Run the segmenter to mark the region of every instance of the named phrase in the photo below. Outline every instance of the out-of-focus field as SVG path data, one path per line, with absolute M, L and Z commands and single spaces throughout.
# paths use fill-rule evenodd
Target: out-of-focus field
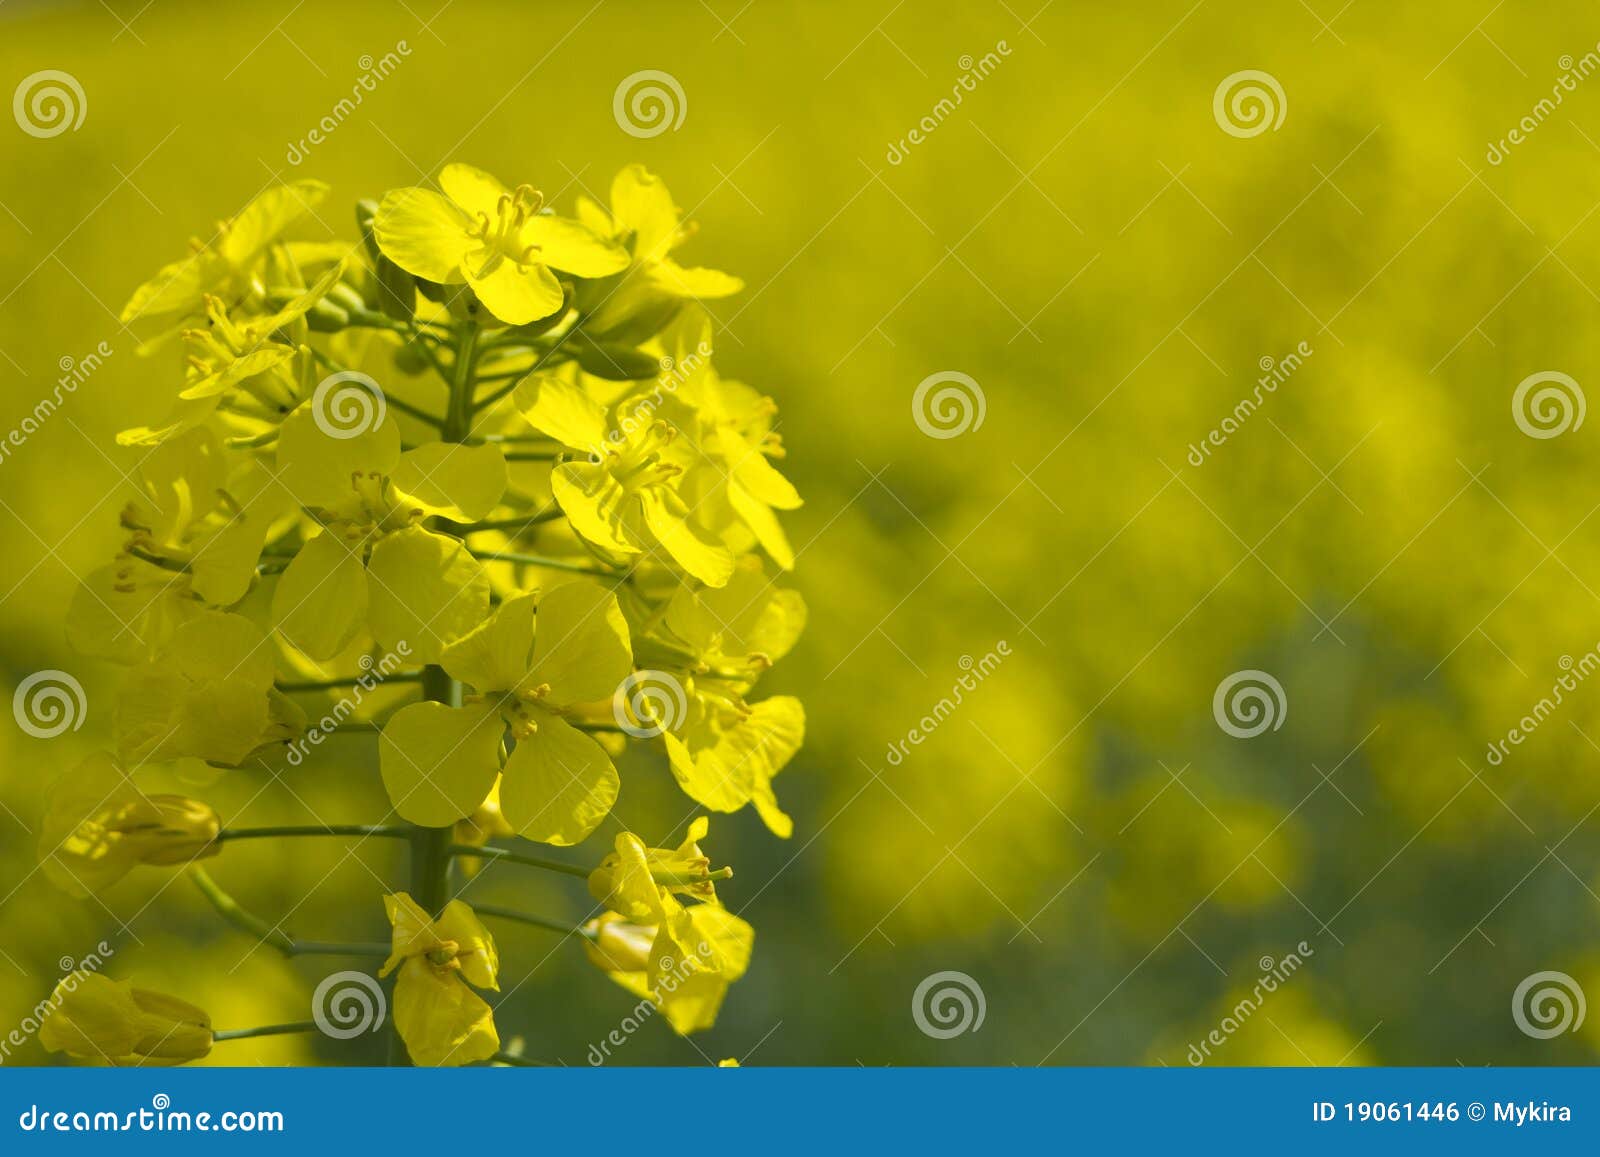
M 804 508 L 789 518 L 811 621 L 800 647 L 763 684 L 807 701 L 808 745 L 777 783 L 797 830 L 780 844 L 748 812 L 716 825 L 715 857 L 737 868 L 724 899 L 757 927 L 756 960 L 711 1033 L 685 1042 L 651 1022 L 614 1053 L 613 1063 L 890 1064 L 1182 1063 L 1291 952 L 1301 966 L 1210 1049 L 1209 1064 L 1593 1062 L 1600 1016 L 1547 1040 L 1519 1030 L 1512 994 L 1529 975 L 1553 969 L 1600 999 L 1600 685 L 1580 677 L 1600 635 L 1600 420 L 1530 438 L 1512 412 L 1517 383 L 1542 370 L 1600 387 L 1600 77 L 1577 74 L 1600 40 L 1600 16 L 1584 3 L 1006 3 L 481 3 L 211 4 L 109 2 L 0 9 L 0 81 L 58 68 L 80 81 L 88 104 L 81 128 L 46 140 L 0 125 L 0 431 L 16 428 L 73 358 L 113 350 L 50 420 L 0 461 L 0 616 L 7 690 L 43 667 L 70 670 L 87 689 L 86 725 L 51 741 L 0 728 L 0 1037 L 51 989 L 62 961 L 111 945 L 111 972 L 205 1005 L 220 1025 L 299 1019 L 323 963 L 281 960 L 220 924 L 181 877 L 138 873 L 100 902 L 69 901 L 34 873 L 34 832 L 47 783 L 106 738 L 116 671 L 68 651 L 61 624 L 77 578 L 109 557 L 135 456 L 113 434 L 159 413 L 173 390 L 170 365 L 138 359 L 116 316 L 133 287 L 271 180 L 312 175 L 333 185 L 329 213 L 460 159 L 539 186 L 565 211 L 631 160 L 658 171 L 701 225 L 692 260 L 742 275 L 747 291 L 713 306 L 723 371 L 774 396 Z M 214 871 L 301 935 L 386 936 L 376 894 L 401 878 L 389 848 L 231 846 Z M 635 1003 L 543 931 L 513 928 L 502 935 L 502 1035 L 521 1029 L 529 1055 L 578 1065 Z M 369 746 L 352 739 L 287 776 L 281 817 L 372 815 L 384 799 Z M 646 140 L 622 132 L 612 112 L 618 82 L 643 68 L 670 72 L 687 98 L 681 127 Z M 911 1011 L 919 982 L 946 969 L 966 973 L 985 996 L 982 1028 L 945 1039 L 920 1031 Z M 985 401 L 982 424 L 955 438 L 929 438 L 912 417 L 917 384 L 941 370 L 969 374 Z M 1212 98 L 1224 76 L 1266 70 L 1285 92 L 1282 126 L 1246 139 L 1221 131 Z M 1285 691 L 1281 726 L 1244 740 L 1218 726 L 1212 695 L 1231 673 L 1266 670 Z M 209 1063 L 342 1062 L 350 1050 L 313 1036 L 230 1045 Z M 484 893 L 577 919 L 582 898 L 562 881 L 507 874 Z M 404 40 L 410 53 L 319 145 L 304 142 L 368 66 Z M 920 743 L 889 753 L 991 651 L 990 673 Z M 1194 448 L 1297 349 L 1299 362 L 1209 454 Z M 229 771 L 203 785 L 224 815 L 270 784 L 263 774 Z M 1573 689 L 1495 764 L 1485 753 L 1545 700 L 1570 665 Z M 668 791 L 659 760 L 624 765 L 624 798 Z M 1526 117 L 1534 126 L 1493 165 L 1486 151 Z M 47 1059 L 31 1041 L 6 1063 Z

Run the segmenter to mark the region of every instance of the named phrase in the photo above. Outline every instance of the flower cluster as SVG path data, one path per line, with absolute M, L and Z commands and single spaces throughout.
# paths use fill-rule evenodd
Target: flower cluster
M 410 887 L 381 897 L 392 926 L 395 1025 L 415 1064 L 454 1064 L 501 1059 L 492 1009 L 476 991 L 498 989 L 495 939 L 456 892 L 482 865 L 500 860 L 584 874 L 605 913 L 569 931 L 617 983 L 656 1002 L 680 1034 L 707 1027 L 749 961 L 754 931 L 719 904 L 699 816 L 678 850 L 651 849 L 625 829 L 594 872 L 517 852 L 516 839 L 576 846 L 607 822 L 624 786 L 616 761 L 630 742 L 652 748 L 693 805 L 728 814 L 748 806 L 781 838 L 793 830 L 772 783 L 801 745 L 806 720 L 794 697 L 752 698 L 758 678 L 793 646 L 806 621 L 800 595 L 776 585 L 796 557 L 777 515 L 802 501 L 778 467 L 784 452 L 772 400 L 714 368 L 711 319 L 698 302 L 739 292 L 739 278 L 678 263 L 673 253 L 694 234 L 660 179 L 636 164 L 616 175 L 607 207 L 581 198 L 573 218 L 554 213 L 537 190 L 451 163 L 433 188 L 402 188 L 356 205 L 354 238 L 311 241 L 328 189 L 309 179 L 271 187 L 134 292 L 122 319 L 147 334 L 139 353 L 172 369 L 171 409 L 118 436 L 141 455 L 119 552 L 75 593 L 66 628 L 77 649 L 128 669 L 112 722 L 113 751 L 95 755 L 55 784 L 39 847 L 48 876 L 79 897 L 104 890 L 138 865 L 189 865 L 198 886 L 230 922 L 292 955 L 301 943 L 244 911 L 193 863 L 240 839 L 351 835 L 405 839 L 413 850 Z M 392 812 L 374 823 L 231 829 L 202 801 L 145 792 L 136 781 L 146 768 L 190 758 L 221 768 L 277 764 L 307 730 L 307 696 L 335 694 L 398 653 L 418 667 L 384 672 L 392 695 L 334 715 L 371 740 Z M 214 1039 L 201 1011 L 97 976 L 53 1016 L 45 1044 L 79 1057 L 195 1059 Z M 173 1045 L 152 1017 L 184 1026 Z

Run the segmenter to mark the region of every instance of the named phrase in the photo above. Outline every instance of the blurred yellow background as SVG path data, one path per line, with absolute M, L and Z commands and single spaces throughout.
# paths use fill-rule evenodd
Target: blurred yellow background
M 113 350 L 48 422 L 0 460 L 1 610 L 8 689 L 43 667 L 69 670 L 87 689 L 87 724 L 53 741 L 5 728 L 0 802 L 0 1036 L 51 990 L 61 964 L 110 943 L 113 973 L 203 1004 L 221 1026 L 298 1019 L 327 962 L 282 961 L 221 925 L 182 879 L 142 872 L 101 903 L 68 901 L 32 872 L 41 791 L 104 738 L 118 672 L 68 651 L 61 624 L 77 578 L 110 557 L 134 456 L 113 435 L 160 412 L 172 369 L 137 357 L 116 315 L 132 289 L 271 180 L 314 176 L 333 185 L 324 215 L 347 237 L 353 200 L 429 179 L 451 159 L 538 184 L 563 212 L 634 160 L 659 173 L 700 224 L 693 261 L 743 276 L 747 291 L 713 306 L 719 365 L 778 400 L 790 474 L 808 502 L 788 521 L 812 618 L 803 643 L 765 686 L 806 700 L 809 741 L 778 783 L 797 830 L 781 845 L 747 812 L 714 828 L 714 855 L 738 870 L 724 898 L 757 927 L 756 961 L 710 1034 L 687 1042 L 652 1023 L 613 1063 L 891 1064 L 1188 1063 L 1188 1053 L 1289 953 L 1305 963 L 1208 1056 L 1208 1063 L 1592 1063 L 1600 1018 L 1545 1040 L 1519 1030 L 1512 993 L 1532 973 L 1557 970 L 1600 998 L 1600 687 L 1581 684 L 1499 763 L 1485 756 L 1600 640 L 1600 420 L 1530 438 L 1512 410 L 1517 384 L 1542 371 L 1600 383 L 1600 79 L 1582 72 L 1600 21 L 1585 3 L 1077 3 L 403 2 L 221 5 L 113 1 L 0 9 L 0 80 L 57 68 L 82 84 L 84 123 L 50 139 L 0 130 L 0 428 L 11 430 L 99 342 Z M 382 938 L 378 889 L 401 878 L 393 849 L 231 846 L 213 874 L 302 937 Z M 506 931 L 501 1035 L 525 1037 L 529 1056 L 576 1064 L 634 1003 L 544 932 Z M 215 775 L 202 792 L 226 816 L 367 819 L 383 801 L 370 743 L 348 738 L 277 785 L 252 771 Z M 619 83 L 646 68 L 670 73 L 683 90 L 683 124 L 647 139 L 622 131 L 612 107 Z M 920 1031 L 911 1010 L 918 984 L 939 971 L 961 971 L 984 993 L 982 1027 L 943 1039 Z M 928 437 L 912 414 L 918 383 L 946 371 L 968 375 L 983 399 L 983 421 L 956 437 Z M 1218 724 L 1212 696 L 1233 672 L 1257 669 L 1282 686 L 1279 727 L 1239 739 Z M 1251 136 L 1225 131 L 1217 86 L 1243 69 L 1269 73 L 1281 90 L 1282 124 Z M 382 1052 L 309 1037 L 231 1043 L 209 1063 L 376 1061 Z M 554 917 L 587 911 L 573 888 L 519 874 L 485 886 Z M 371 65 L 404 41 L 408 54 L 320 144 L 304 142 Z M 889 753 L 991 651 L 1000 661 L 923 742 Z M 625 764 L 622 809 L 670 789 L 658 757 Z M 1260 404 L 1205 453 L 1198 448 L 1248 396 Z M 6 1063 L 45 1060 L 31 1042 Z

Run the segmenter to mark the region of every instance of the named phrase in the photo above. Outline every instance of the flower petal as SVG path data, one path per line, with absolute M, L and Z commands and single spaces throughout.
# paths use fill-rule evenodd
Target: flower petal
M 473 223 L 472 218 L 448 198 L 434 191 L 414 187 L 389 191 L 381 201 L 373 221 L 373 233 L 381 251 L 399 267 L 419 277 L 439 283 L 459 282 L 462 259 L 477 244 L 467 231 Z
M 346 647 L 366 622 L 368 605 L 368 583 L 362 562 L 336 535 L 325 532 L 306 542 L 280 577 L 273 594 L 272 615 L 278 630 L 306 655 L 315 660 L 331 659 Z
M 494 176 L 481 169 L 465 163 L 454 163 L 444 166 L 439 175 L 439 184 L 447 196 L 469 215 L 484 214 L 491 222 L 497 219 L 500 197 L 509 196 L 511 191 Z
M 721 587 L 732 575 L 734 563 L 732 555 L 720 544 L 714 542 L 691 524 L 689 511 L 681 499 L 673 492 L 658 488 L 644 490 L 640 495 L 646 525 L 672 559 L 688 573 L 711 587 Z
M 415 662 L 434 663 L 448 643 L 469 633 L 489 612 L 489 581 L 482 567 L 458 540 L 413 526 L 384 536 L 373 549 L 368 565 L 369 587 L 369 622 L 377 642 L 390 649 L 407 642 Z
M 425 958 L 411 958 L 402 966 L 394 991 L 394 1023 L 414 1064 L 427 1067 L 457 1066 L 488 1059 L 499 1051 L 499 1040 L 493 1021 L 493 1010 L 454 973 L 436 971 Z
M 431 441 L 403 453 L 390 478 L 396 488 L 428 512 L 458 521 L 475 521 L 488 515 L 501 500 L 507 484 L 507 468 L 503 452 L 496 444 L 466 445 Z
M 522 325 L 549 316 L 560 308 L 564 299 L 560 283 L 547 267 L 541 264 L 520 265 L 512 261 L 499 258 L 489 261 L 487 273 L 476 252 L 464 259 L 462 269 L 466 279 L 482 303 L 495 318 L 509 325 Z
M 576 844 L 588 836 L 608 814 L 620 791 L 620 779 L 611 761 L 597 742 L 556 716 L 540 712 L 537 732 L 519 742 L 506 764 L 501 789 L 502 810 L 508 822 L 525 838 L 561 846 Z
M 581 580 L 546 590 L 539 599 L 532 667 L 525 681 L 526 686 L 549 685 L 548 702 L 562 706 L 609 698 L 632 669 L 632 649 L 628 627 L 614 593 Z
M 505 727 L 492 703 L 457 708 L 425 701 L 403 707 L 386 723 L 380 741 L 380 771 L 392 805 L 403 818 L 425 827 L 445 827 L 471 813 L 486 798 L 499 771 L 499 744 Z
M 604 277 L 628 268 L 629 256 L 626 250 L 596 234 L 578 221 L 551 215 L 540 214 L 532 217 L 524 224 L 519 239 L 522 244 L 537 246 L 536 258 L 541 263 L 586 278 Z
M 571 448 L 592 454 L 603 454 L 607 437 L 607 421 L 604 409 L 579 383 L 551 374 L 533 374 L 518 384 L 514 394 L 515 404 L 533 427 Z

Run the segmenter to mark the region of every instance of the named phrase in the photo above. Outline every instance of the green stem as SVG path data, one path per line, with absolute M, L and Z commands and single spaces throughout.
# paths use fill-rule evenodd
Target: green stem
M 212 1034 L 213 1041 L 218 1042 L 281 1035 L 304 1033 L 318 1031 L 319 1027 L 314 1021 L 304 1021 L 231 1030 L 215 1030 Z
M 500 861 L 535 867 L 587 879 L 592 869 L 564 863 L 559 861 L 491 846 L 480 847 L 463 844 L 450 844 L 446 852 L 452 857 L 472 856 L 491 861 Z
M 448 902 L 451 860 L 448 850 L 452 842 L 452 827 L 433 828 L 411 825 L 410 893 L 413 900 L 432 916 L 437 916 Z M 441 441 L 459 444 L 471 430 L 473 378 L 478 337 L 478 325 L 467 321 L 459 332 L 446 417 L 441 428 Z M 429 664 L 421 674 L 424 699 L 459 707 L 462 686 L 441 667 Z M 391 1034 L 388 1058 L 390 1066 L 409 1064 L 409 1055 L 397 1033 Z M 454 532 L 454 524 L 446 522 L 443 528 L 447 533 Z
M 473 910 L 477 915 L 494 917 L 544 929 L 566 935 L 574 935 L 593 941 L 596 936 L 580 926 L 573 926 L 535 915 L 501 907 L 486 905 L 474 905 Z
M 494 552 L 470 550 L 472 556 L 482 561 L 494 561 L 532 565 L 570 572 L 608 578 L 621 578 L 625 573 L 544 556 L 513 552 Z
M 390 945 L 375 943 L 340 943 L 296 940 L 286 932 L 244 909 L 229 894 L 222 890 L 203 868 L 192 866 L 189 872 L 197 887 L 226 921 L 260 941 L 273 947 L 287 957 L 302 955 L 341 955 L 386 957 L 390 951 Z
M 518 530 L 563 518 L 563 511 L 557 506 L 552 505 L 533 514 L 494 520 L 486 520 L 460 526 L 460 532 L 465 535 L 487 531 L 508 530 Z
M 215 838 L 216 842 L 287 837 L 324 836 L 330 837 L 341 836 L 389 838 L 410 838 L 410 829 L 405 827 L 349 824 L 336 825 L 301 825 L 222 829 Z
M 536 451 L 530 450 L 505 452 L 503 456 L 507 462 L 556 462 L 566 454 L 565 447 L 544 451 Z

